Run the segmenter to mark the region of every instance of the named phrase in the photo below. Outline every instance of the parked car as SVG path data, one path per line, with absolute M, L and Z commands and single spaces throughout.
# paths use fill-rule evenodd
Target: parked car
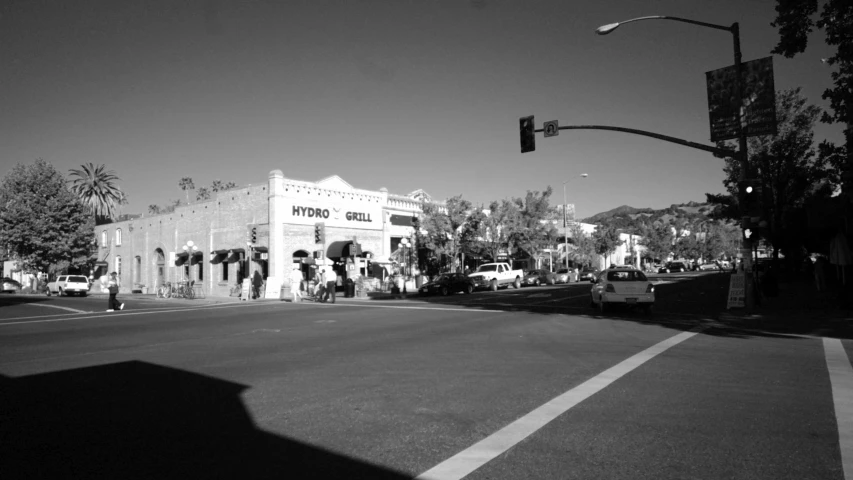
M 548 284 L 552 285 L 556 283 L 554 273 L 544 269 L 535 269 L 527 271 L 522 279 L 522 285 L 531 285 L 538 286 L 542 284 Z
M 655 301 L 654 286 L 642 271 L 635 269 L 608 269 L 598 274 L 594 280 L 591 290 L 591 307 L 597 307 L 603 312 L 610 306 L 618 304 L 643 308 L 646 312 L 650 312 Z
M 0 279 L 0 286 L 2 286 L 2 293 L 15 293 L 21 290 L 22 286 L 19 282 L 7 277 L 3 277 L 5 278 Z
M 596 275 L 596 271 L 593 269 L 588 267 L 584 267 L 579 273 L 578 281 L 592 281 Z
M 570 279 L 570 275 L 569 270 L 564 268 L 565 269 L 560 269 L 555 273 L 555 277 L 556 283 L 569 283 Z
M 699 266 L 699 270 L 704 271 L 718 270 L 722 270 L 723 268 L 721 264 L 715 263 L 705 263 Z
M 76 294 L 82 296 L 86 296 L 90 288 L 90 284 L 87 277 L 80 275 L 61 275 L 54 281 L 48 283 L 46 293 L 48 297 L 54 294 L 61 296 Z
M 676 262 L 669 262 L 659 269 L 658 272 L 659 273 L 687 272 L 689 270 L 686 264 L 677 260 Z
M 475 288 L 488 288 L 494 292 L 500 287 L 507 287 L 512 286 L 515 288 L 521 288 L 521 279 L 524 275 L 523 271 L 519 269 L 512 269 L 509 263 L 487 263 L 479 266 L 477 271 L 469 275 L 475 283 Z
M 446 296 L 451 293 L 463 292 L 470 295 L 474 289 L 474 281 L 467 276 L 461 273 L 447 273 L 439 275 L 431 281 L 419 287 L 419 294 L 432 294 L 439 293 Z

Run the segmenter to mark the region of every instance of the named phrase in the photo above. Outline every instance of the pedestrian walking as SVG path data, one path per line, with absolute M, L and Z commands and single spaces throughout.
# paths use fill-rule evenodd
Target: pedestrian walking
M 292 300 L 293 303 L 298 303 L 302 301 L 302 286 L 303 278 L 301 270 L 299 266 L 294 266 L 292 270 L 290 278 L 291 282 L 291 286 Z
M 264 283 L 264 279 L 258 270 L 255 270 L 252 279 L 252 298 L 256 299 L 260 298 L 261 294 L 262 287 Z
M 325 280 L 326 290 L 324 300 L 328 301 L 329 297 L 334 305 L 336 297 L 337 275 L 333 268 L 329 267 L 326 267 L 325 275 L 324 282 Z
M 107 312 L 112 312 L 116 310 L 123 310 L 124 306 L 124 303 L 119 303 L 116 297 L 119 291 L 120 286 L 120 282 L 118 278 L 116 272 L 112 272 L 109 277 L 108 284 L 109 299 Z
M 326 290 L 325 285 L 325 267 L 320 267 L 317 272 L 315 278 L 316 283 L 315 292 L 315 300 L 318 302 L 323 303 Z

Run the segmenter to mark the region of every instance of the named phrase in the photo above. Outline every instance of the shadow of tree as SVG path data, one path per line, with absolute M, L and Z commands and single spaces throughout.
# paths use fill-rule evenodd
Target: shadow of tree
M 119 363 L 15 378 L 0 376 L 0 444 L 2 448 L 1 472 L 4 479 L 71 478 L 147 479 L 234 478 L 402 479 L 410 476 L 260 430 L 254 424 L 240 397 L 246 386 L 180 370 L 137 361 Z

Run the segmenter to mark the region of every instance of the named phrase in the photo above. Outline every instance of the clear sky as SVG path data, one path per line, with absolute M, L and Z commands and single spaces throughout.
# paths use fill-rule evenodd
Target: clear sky
M 243 185 L 266 182 L 270 170 L 281 169 L 288 178 L 313 181 L 335 174 L 359 188 L 402 194 L 421 188 L 440 200 L 459 194 L 476 204 L 554 187 L 554 204 L 563 202 L 563 182 L 588 172 L 589 176 L 567 184 L 568 198 L 581 218 L 622 205 L 658 208 L 689 201 L 705 201 L 704 192 L 722 192 L 722 161 L 705 152 L 644 137 L 601 131 L 562 131 L 556 139 L 537 136 L 537 152 L 519 153 L 518 117 L 535 114 L 537 126 L 556 118 L 561 125 L 596 124 L 639 128 L 710 145 L 705 73 L 734 63 L 731 34 L 672 21 L 645 21 L 625 25 L 605 37 L 593 32 L 600 25 L 645 15 L 670 15 L 726 25 L 739 21 L 744 62 L 769 55 L 779 36 L 773 26 L 775 0 L 598 0 L 589 2 L 524 0 L 279 0 L 275 1 L 5 0 L 0 3 L 0 176 L 16 164 L 43 158 L 64 172 L 88 162 L 106 165 L 118 174 L 131 202 L 125 212 L 146 213 L 148 205 L 184 197 L 177 185 L 180 177 L 191 176 L 198 188 L 218 179 Z M 830 55 L 821 33 L 815 33 L 806 53 L 792 60 L 774 57 L 776 89 L 801 86 L 811 102 L 826 107 L 820 95 L 830 83 L 830 71 L 819 59 Z M 819 125 L 815 138 L 842 142 L 841 127 Z

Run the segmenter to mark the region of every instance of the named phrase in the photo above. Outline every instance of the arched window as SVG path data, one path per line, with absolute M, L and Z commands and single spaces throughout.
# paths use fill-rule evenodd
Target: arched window
M 115 260 L 115 267 L 114 271 L 117 272 L 119 278 L 121 278 L 122 272 L 121 268 L 122 266 L 121 257 L 116 255 Z
M 106 248 L 107 246 L 107 232 L 105 229 L 103 232 L 102 230 L 101 241 L 101 248 Z
M 117 229 L 116 232 L 116 238 L 115 240 L 116 246 L 121 246 L 122 242 L 122 231 L 121 229 Z

